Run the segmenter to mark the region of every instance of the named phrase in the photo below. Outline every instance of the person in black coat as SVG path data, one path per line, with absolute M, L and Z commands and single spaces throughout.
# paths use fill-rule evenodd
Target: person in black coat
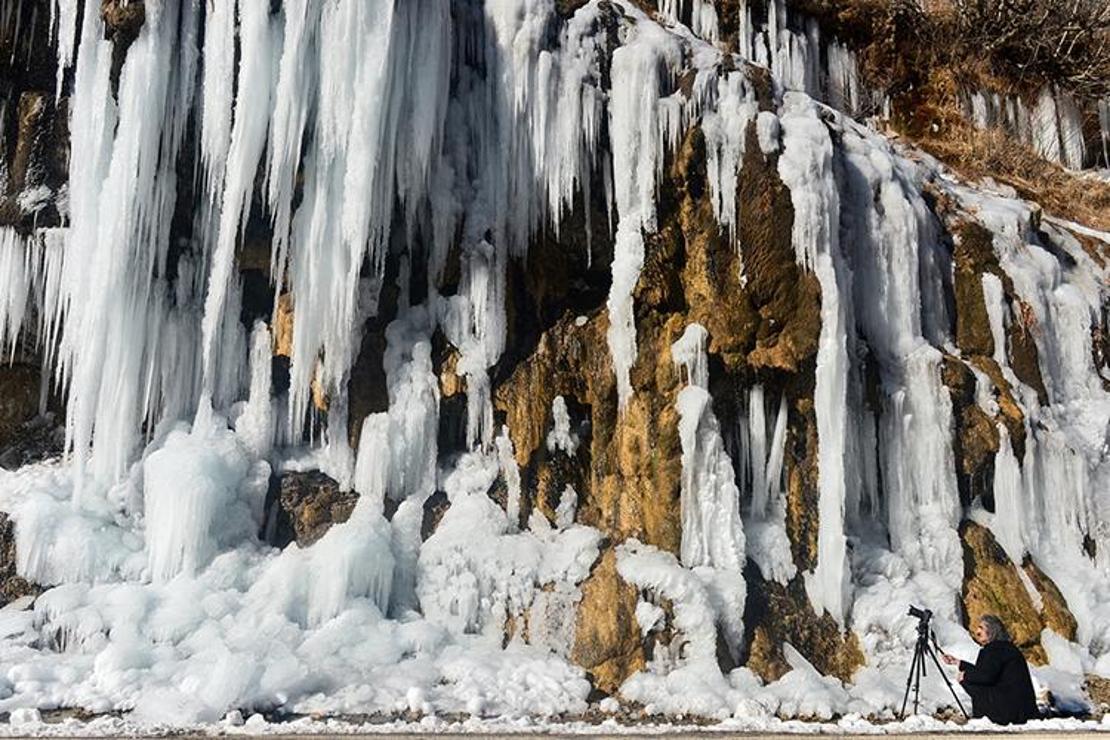
M 1038 716 L 1036 702 L 1028 665 L 1020 650 L 1015 646 L 1001 621 L 995 615 L 985 615 L 975 625 L 973 636 L 982 647 L 974 665 L 945 654 L 942 659 L 949 664 L 960 664 L 959 682 L 972 698 L 972 713 L 974 717 L 986 717 L 996 724 L 1020 724 Z

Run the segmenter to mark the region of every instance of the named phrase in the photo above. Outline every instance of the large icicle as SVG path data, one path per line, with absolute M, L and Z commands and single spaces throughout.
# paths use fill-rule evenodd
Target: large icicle
M 228 103 L 226 71 L 217 70 L 213 75 L 221 75 L 220 84 L 214 84 L 211 99 L 214 119 L 219 119 L 211 134 L 211 150 L 204 148 L 206 164 L 211 172 L 213 160 L 219 159 L 224 175 L 216 246 L 211 258 L 211 266 L 202 322 L 205 403 L 209 402 L 215 390 L 218 357 L 217 345 L 223 322 L 229 320 L 225 308 L 233 279 L 235 246 L 244 226 L 254 187 L 255 175 L 265 146 L 271 96 L 274 29 L 266 2 L 239 2 L 240 29 L 239 36 L 241 48 L 237 82 L 238 96 L 225 166 L 222 160 L 224 152 L 223 133 L 230 111 L 223 110 Z M 226 32 L 218 25 L 229 20 L 214 12 L 206 21 L 206 31 L 218 35 Z M 214 63 L 229 68 L 233 65 L 232 50 L 224 49 Z
M 815 103 L 805 95 L 787 92 L 780 117 L 783 131 L 783 153 L 778 162 L 779 175 L 790 191 L 794 208 L 793 243 L 798 264 L 815 272 L 821 286 L 821 327 L 817 358 L 815 404 L 818 432 L 819 525 L 817 567 L 806 575 L 806 590 L 815 608 L 827 611 L 843 626 L 850 596 L 850 578 L 844 529 L 846 490 L 845 441 L 848 434 L 847 395 L 848 358 L 845 339 L 848 328 L 845 303 L 851 295 L 840 282 L 844 273 L 839 244 L 839 196 L 833 174 L 832 142 Z
M 719 607 L 717 615 L 733 648 L 742 643 L 744 633 L 742 619 L 746 588 L 742 573 L 745 562 L 745 538 L 740 513 L 740 492 L 736 482 L 732 461 L 726 451 L 708 389 L 707 331 L 700 324 L 690 324 L 671 348 L 673 362 L 684 372 L 686 382 L 675 402 L 679 417 L 679 434 L 682 451 L 681 508 L 682 534 L 680 548 L 682 565 L 695 570 L 702 578 Z
M 68 382 L 67 445 L 74 453 L 75 504 L 83 497 L 86 466 L 102 483 L 118 480 L 134 453 L 142 422 L 158 420 L 163 402 L 179 403 L 181 399 L 164 399 L 163 357 L 181 333 L 171 315 L 175 310 L 163 281 L 175 191 L 175 166 L 192 97 L 196 59 L 197 3 L 172 1 L 147 7 L 145 22 L 119 74 L 118 107 L 110 94 L 111 42 L 105 40 L 100 13 L 84 12 L 71 110 L 72 130 L 69 191 L 72 224 L 67 241 L 62 288 L 65 313 L 60 362 L 62 375 Z M 178 378 L 188 378 L 192 371 L 187 363 L 169 370 Z
M 616 375 L 619 401 L 622 408 L 632 395 L 630 372 L 637 355 L 636 333 L 633 309 L 633 293 L 643 265 L 644 253 L 643 231 L 653 232 L 656 227 L 655 199 L 656 177 L 662 166 L 663 138 L 661 131 L 660 89 L 664 78 L 673 75 L 681 61 L 681 47 L 659 27 L 645 21 L 639 24 L 634 37 L 613 53 L 611 72 L 610 130 L 618 221 L 612 266 L 612 283 L 607 304 L 610 322 L 607 336 Z
M 387 238 L 396 198 L 417 200 L 426 189 L 431 155 L 440 141 L 448 97 L 444 92 L 451 49 L 449 8 L 440 2 L 345 1 L 322 6 L 316 40 L 319 56 L 319 98 L 310 128 L 316 145 L 304 159 L 304 198 L 293 219 L 288 267 L 295 301 L 290 403 L 292 425 L 299 430 L 306 412 L 310 384 L 314 380 L 331 395 L 345 395 L 345 380 L 354 356 L 357 319 L 376 302 L 376 290 L 367 296 L 360 289 L 362 268 L 367 263 L 373 278 L 382 279 Z M 294 161 L 288 151 L 273 163 L 269 178 L 286 178 L 275 185 L 280 217 L 291 173 L 278 171 Z M 285 147 L 295 147 L 300 111 L 279 109 Z
M 845 211 L 849 217 L 855 312 L 861 335 L 876 362 L 886 397 L 879 419 L 877 443 L 891 547 L 916 569 L 941 574 L 954 591 L 960 584 L 962 550 L 955 530 L 960 518 L 954 459 L 950 441 L 953 424 L 949 394 L 940 377 L 941 354 L 923 338 L 924 297 L 919 286 L 924 279 L 922 254 L 936 250 L 930 213 L 883 142 L 861 128 L 852 125 L 844 133 Z M 868 454 L 862 444 L 856 455 Z

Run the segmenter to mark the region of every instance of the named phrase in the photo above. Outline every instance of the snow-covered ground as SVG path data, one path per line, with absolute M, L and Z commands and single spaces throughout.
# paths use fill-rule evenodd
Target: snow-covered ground
M 1102 722 L 1067 719 L 1037 720 L 1021 726 L 999 727 L 983 720 L 960 723 L 919 716 L 910 717 L 903 721 L 875 724 L 857 716 L 847 716 L 835 722 L 810 722 L 795 720 L 737 718 L 714 723 L 686 724 L 681 718 L 661 723 L 650 718 L 638 722 L 595 716 L 589 721 L 571 719 L 545 720 L 530 718 L 463 719 L 426 716 L 417 720 L 390 720 L 382 717 L 374 721 L 300 718 L 288 721 L 269 722 L 260 715 L 251 715 L 245 719 L 236 711 L 218 723 L 187 725 L 144 724 L 114 717 L 100 717 L 87 721 L 70 719 L 45 722 L 33 715 L 19 717 L 9 725 L 0 725 L 0 736 L 95 737 L 194 735 L 198 736 L 405 735 L 478 734 L 484 736 L 539 735 L 629 735 L 670 737 L 696 735 L 757 735 L 763 737 L 799 735 L 951 736 L 965 734 L 982 737 L 993 737 L 1010 735 L 1044 737 L 1099 735 L 1110 735 L 1110 714 Z
M 672 601 L 683 650 L 661 650 L 619 690 L 651 715 L 710 718 L 726 731 L 942 731 L 956 727 L 925 718 L 886 725 L 900 703 L 915 635 L 908 604 L 931 605 L 941 646 L 969 660 L 976 651 L 956 612 L 963 573 L 957 525 L 965 512 L 988 527 L 1015 562 L 1029 553 L 1061 589 L 1079 624 L 1074 643 L 1045 630 L 1048 664 L 1033 675 L 1063 705 L 1082 707 L 1084 674 L 1110 675 L 1110 399 L 1090 358 L 1090 321 L 1104 303 L 1107 271 L 1084 252 L 1068 224 L 1036 221 L 1030 204 L 958 183 L 927 157 L 911 161 L 875 132 L 818 102 L 817 53 L 772 17 L 746 55 L 775 72 L 774 111 L 761 110 L 747 68 L 710 43 L 716 28 L 700 2 L 695 32 L 622 2 L 609 90 L 601 90 L 603 4 L 593 0 L 557 28 L 552 2 L 477 2 L 452 16 L 440 0 L 287 2 L 272 16 L 269 2 L 240 0 L 237 68 L 235 26 L 214 10 L 205 17 L 202 70 L 197 69 L 198 2 L 152 3 L 111 97 L 112 54 L 98 13 L 84 13 L 75 65 L 69 228 L 31 236 L 0 233 L 0 340 L 13 347 L 21 329 L 41 340 L 49 366 L 68 384 L 67 460 L 0 473 L 0 508 L 14 520 L 19 574 L 50 589 L 29 608 L 0 609 L 0 711 L 12 712 L 11 732 L 142 732 L 144 727 L 212 732 L 363 732 L 371 726 L 325 722 L 218 724 L 228 712 L 282 711 L 316 715 L 427 715 L 389 730 L 543 730 L 557 717 L 586 713 L 591 684 L 569 658 L 580 588 L 600 552 L 603 532 L 575 522 L 572 494 L 553 523 L 539 513 L 520 526 L 521 478 L 508 430 L 494 428 L 490 374 L 506 347 L 505 275 L 535 230 L 558 222 L 598 171 L 615 231 L 607 338 L 622 407 L 634 393 L 629 372 L 638 355 L 633 294 L 655 219 L 657 175 L 685 127 L 702 124 L 714 207 L 723 229 L 734 227 L 736 178 L 749 122 L 791 196 L 795 260 L 816 275 L 823 294 L 814 401 L 820 456 L 816 566 L 801 575 L 811 607 L 858 635 L 867 663 L 848 685 L 822 674 L 787 644 L 788 673 L 767 685 L 746 667 L 723 674 L 716 659 L 718 629 L 734 651 L 744 637 L 745 558 L 781 584 L 797 575 L 783 521 L 786 402 L 747 387 L 743 461 L 733 466 L 708 391 L 705 329 L 693 323 L 671 351 L 685 376 L 676 404 L 682 448 L 682 545 L 679 557 L 630 539 L 616 547 L 618 573 L 643 594 L 635 618 L 646 635 L 663 615 L 647 594 Z M 939 373 L 943 354 L 958 357 L 942 285 L 948 250 L 923 192 L 928 184 L 990 230 L 1001 266 L 1037 323 L 1045 403 L 1008 368 L 1002 333 L 1014 316 L 993 274 L 982 285 L 999 367 L 1027 414 L 1024 460 L 1004 444 L 995 461 L 997 513 L 960 509 L 951 439 L 953 410 Z M 389 410 L 366 418 L 357 451 L 348 445 L 346 380 L 384 280 L 384 253 L 403 233 L 428 235 L 429 286 L 422 301 L 410 301 L 411 263 L 405 255 L 398 315 L 385 332 Z M 276 226 L 272 267 L 295 296 L 289 393 L 273 398 L 270 328 L 242 326 L 234 249 L 257 181 Z M 362 496 L 352 516 L 310 546 L 275 549 L 258 538 L 271 473 L 317 467 Z M 178 158 L 190 116 L 201 121 L 202 186 L 194 244 L 166 274 Z M 436 448 L 440 392 L 430 353 L 437 330 L 459 351 L 458 372 L 466 378 L 468 452 L 441 459 Z M 867 344 L 886 393 L 882 411 L 865 411 L 855 350 Z M 36 712 L 61 707 L 129 714 L 78 725 L 35 725 Z M 442 489 L 451 504 L 434 534 L 421 541 L 423 502 Z M 435 283 L 461 233 L 458 293 L 441 297 Z M 305 446 L 313 387 L 330 395 L 325 427 Z M 563 404 L 549 431 L 552 449 L 575 455 Z M 850 59 L 834 55 L 840 96 L 857 95 Z M 951 703 L 932 673 L 921 697 L 926 713 Z M 990 416 L 999 411 L 985 376 L 976 400 Z M 499 477 L 507 490 L 505 509 L 485 494 Z M 528 643 L 505 626 L 528 615 Z M 1093 727 L 1059 720 L 1043 729 Z M 612 151 L 599 150 L 604 124 Z M 387 522 L 384 499 L 399 504 Z M 558 724 L 567 733 L 594 725 Z

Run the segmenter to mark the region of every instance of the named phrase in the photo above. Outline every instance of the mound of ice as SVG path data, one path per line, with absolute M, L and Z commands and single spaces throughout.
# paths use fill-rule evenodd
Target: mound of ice
M 143 482 L 146 544 L 151 577 L 157 582 L 167 581 L 182 573 L 192 574 L 209 562 L 220 546 L 250 540 L 260 524 L 253 513 L 261 510 L 260 502 L 249 499 L 265 495 L 265 488 L 241 491 L 242 484 L 247 480 L 252 465 L 246 448 L 236 435 L 225 428 L 199 426 L 191 432 L 181 428 L 170 433 L 161 449 L 154 452 L 143 462 Z

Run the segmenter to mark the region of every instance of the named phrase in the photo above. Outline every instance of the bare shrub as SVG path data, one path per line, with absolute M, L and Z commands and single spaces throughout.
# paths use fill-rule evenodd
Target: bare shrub
M 1105 0 L 948 0 L 952 3 L 954 23 L 960 46 L 986 54 L 994 65 L 1016 72 L 1019 78 L 1057 82 L 1083 96 L 1100 96 L 1110 93 L 1110 3 Z

